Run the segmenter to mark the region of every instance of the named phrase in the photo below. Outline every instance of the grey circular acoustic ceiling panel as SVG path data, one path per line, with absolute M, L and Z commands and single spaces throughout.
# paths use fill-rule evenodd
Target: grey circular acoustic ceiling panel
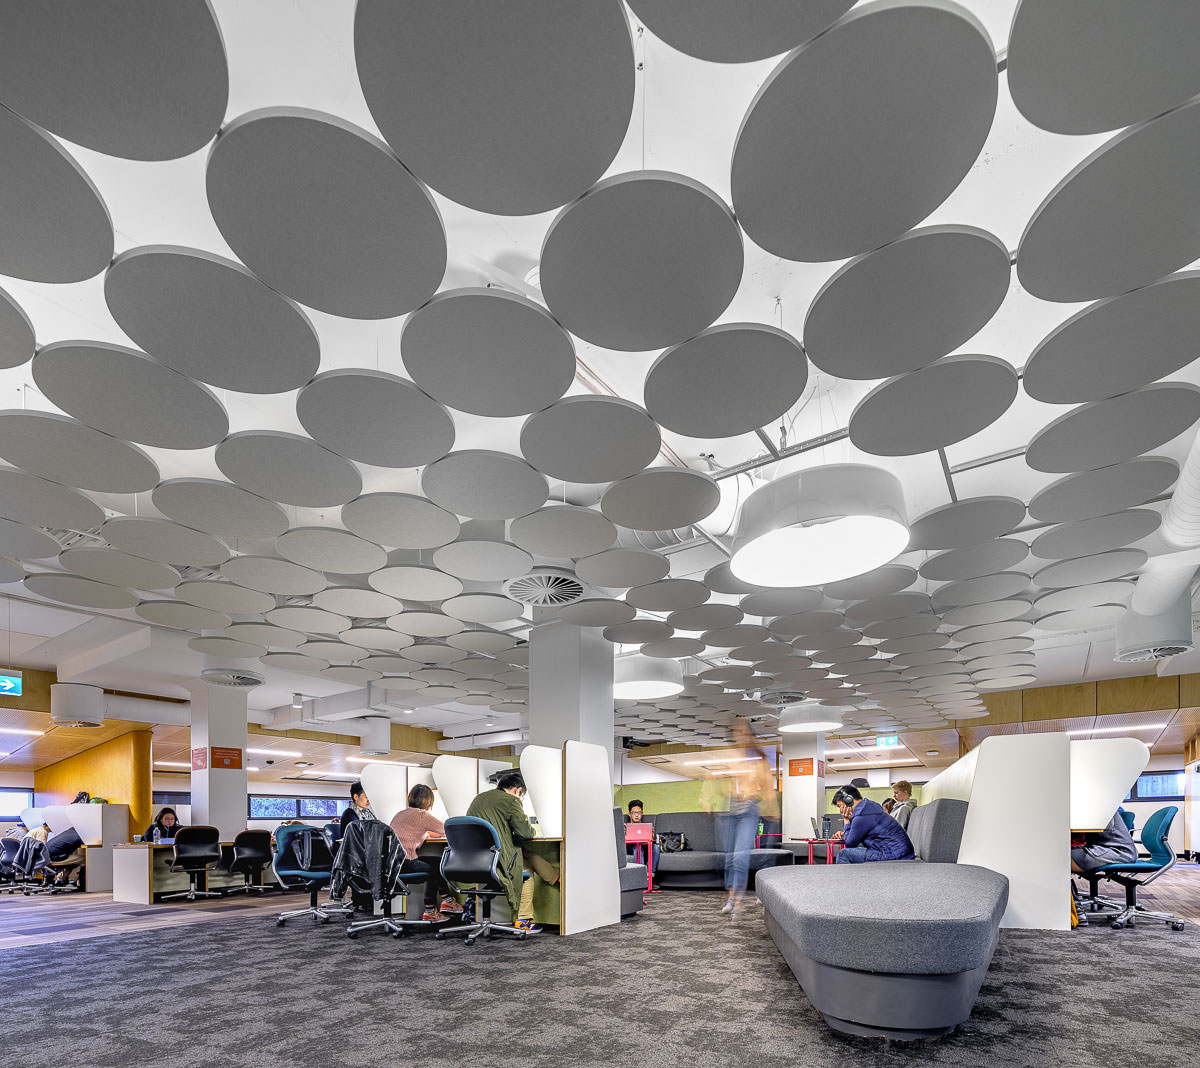
M 315 675 L 329 666 L 328 661 L 294 652 L 270 652 L 259 658 L 265 666 L 282 670 Z
M 771 623 L 769 632 L 781 637 L 792 637 L 800 635 L 818 634 L 833 630 L 841 626 L 845 621 L 845 615 L 841 611 L 818 610 L 792 614 L 778 618 Z
M 38 595 L 59 602 L 86 607 L 104 609 L 123 609 L 132 607 L 138 603 L 138 596 L 129 588 L 113 586 L 77 575 L 47 572 L 27 575 L 24 580 L 26 588 Z
M 1024 503 L 1014 498 L 996 496 L 970 498 L 942 506 L 925 513 L 911 524 L 909 549 L 952 549 L 974 545 L 1008 533 L 1022 521 L 1026 511 Z
M 667 624 L 653 619 L 635 619 L 629 622 L 607 627 L 603 632 L 603 638 L 615 644 L 639 644 L 666 639 L 672 636 L 675 630 Z
M 155 508 L 180 524 L 223 537 L 272 538 L 288 530 L 288 517 L 279 505 L 231 483 L 206 478 L 180 478 L 162 481 L 153 491 L 152 498 Z
M 33 325 L 19 305 L 4 289 L 0 287 L 0 368 L 10 368 L 19 366 L 29 361 L 35 353 L 36 341 Z
M 1157 383 L 1111 399 L 1083 405 L 1051 422 L 1035 435 L 1026 451 L 1026 463 L 1035 470 L 1054 473 L 1093 470 L 1123 462 L 1166 443 L 1190 428 L 1200 415 L 1200 387 L 1183 383 Z
M 705 603 L 712 594 L 702 582 L 689 579 L 665 579 L 660 581 L 631 588 L 626 594 L 625 599 L 631 606 L 646 611 L 661 611 L 670 612 L 695 608 Z
M 970 626 L 955 631 L 952 635 L 952 640 L 968 645 L 997 642 L 1004 639 L 1021 637 L 1029 632 L 1030 624 L 1020 620 L 1014 620 Z
M 638 171 L 606 178 L 561 211 L 549 228 L 540 255 L 540 281 L 547 304 L 558 319 L 575 335 L 601 347 L 625 351 L 643 351 L 682 343 L 711 325 L 730 303 L 740 284 L 744 260 L 741 233 L 728 206 L 706 187 L 686 176 L 660 171 Z
M 1003 690 L 1018 689 L 1029 686 L 1037 681 L 1036 676 L 1032 674 L 1022 674 L 1003 678 L 994 678 L 982 680 L 977 684 L 978 688 L 991 691 L 996 690 Z M 956 718 L 980 718 L 991 713 L 988 712 L 976 713 L 974 717 L 962 712 L 956 712 Z
M 1197 358 L 1195 339 L 1200 333 L 1200 271 L 1185 271 L 1117 297 L 1099 301 L 1077 313 L 1051 332 L 1034 350 L 1023 370 L 1023 388 L 1035 399 L 1051 403 L 1076 403 L 1100 400 L 1122 394 L 1175 373 Z
M 713 592 L 729 595 L 741 596 L 755 593 L 772 592 L 769 587 L 764 587 L 742 581 L 732 574 L 727 560 L 710 568 L 704 575 L 704 582 Z
M 767 628 L 753 624 L 740 624 L 732 626 L 723 627 L 705 632 L 700 637 L 704 645 L 721 649 L 729 649 L 766 641 L 770 635 Z
M 852 5 L 853 0 L 807 0 L 799 5 L 792 0 L 758 0 L 750 6 L 735 0 L 630 0 L 635 15 L 658 37 L 676 49 L 696 58 L 719 63 L 743 63 L 778 55 L 799 45 L 825 30 Z
M 523 605 L 499 593 L 481 592 L 469 592 L 446 600 L 441 607 L 446 614 L 463 621 L 481 623 L 496 623 L 519 619 L 523 610 Z
M 793 587 L 785 589 L 744 595 L 739 602 L 739 608 L 747 615 L 770 618 L 786 615 L 804 613 L 814 609 L 825 599 L 820 591 L 799 587 Z
M 175 590 L 175 596 L 187 603 L 232 614 L 255 614 L 268 611 L 277 606 L 274 596 L 241 587 L 227 581 L 191 580 L 180 583 Z
M 815 366 L 842 379 L 880 379 L 914 371 L 949 353 L 975 335 L 995 314 L 1007 293 L 1010 276 L 1009 250 L 991 233 L 968 226 L 936 226 L 912 231 L 895 241 L 845 264 L 824 284 L 807 311 L 804 328 L 804 347 Z
M 1061 559 L 1089 555 L 1123 547 L 1140 540 L 1157 530 L 1162 521 L 1162 516 L 1152 509 L 1133 509 L 1126 511 L 1060 525 L 1040 534 L 1031 544 L 1032 555 L 1045 559 Z
M 299 391 L 296 402 L 297 416 L 310 436 L 337 454 L 358 461 L 384 467 L 416 467 L 431 463 L 448 453 L 455 440 L 454 422 L 445 408 L 407 380 L 379 371 L 359 369 L 340 369 L 323 373 Z
M 999 538 L 941 553 L 929 558 L 920 567 L 920 577 L 933 581 L 956 581 L 1007 570 L 1026 558 L 1029 553 L 1029 544 L 1018 538 Z
M 84 494 L 55 482 L 12 468 L 0 467 L 0 514 L 14 521 L 44 527 L 86 531 L 99 526 L 104 520 L 103 510 Z
M 41 530 L 5 519 L 0 519 L 0 555 L 21 559 L 30 559 L 45 558 L 58 555 L 61 547 L 59 542 Z
M 960 656 L 965 661 L 970 661 L 983 656 L 1001 656 L 1011 654 L 1024 654 L 1032 648 L 1033 638 L 1025 636 L 983 641 L 965 646 L 960 650 Z
M 446 267 L 446 241 L 441 218 L 429 193 L 381 140 L 335 116 L 298 108 L 269 108 L 247 113 L 224 126 L 209 155 L 206 176 L 208 203 L 220 231 L 239 259 L 269 286 L 314 309 L 357 319 L 384 319 L 410 312 L 431 297 L 440 283 Z
M 993 424 L 1011 405 L 1018 391 L 1018 377 L 1014 368 L 1003 360 L 983 355 L 955 355 L 942 358 L 926 367 L 882 383 L 865 396 L 854 409 L 848 426 L 851 443 L 866 453 L 885 456 L 915 455 L 956 444 Z
M 447 643 L 451 646 L 469 652 L 493 655 L 514 648 L 517 640 L 509 635 L 494 631 L 479 629 L 471 629 L 447 638 Z
M 1033 574 L 1033 582 L 1037 585 L 1048 588 L 1066 588 L 1110 581 L 1124 576 L 1140 568 L 1148 559 L 1147 553 L 1143 550 L 1125 548 L 1079 558 L 1059 561 Z
M 336 527 L 318 527 L 294 527 L 277 538 L 276 547 L 281 556 L 299 565 L 320 571 L 343 574 L 360 574 L 373 572 L 384 566 L 387 561 L 387 553 L 377 545 Z
M 279 503 L 318 508 L 344 504 L 360 494 L 362 478 L 352 463 L 307 437 L 276 431 L 246 431 L 230 435 L 217 447 L 215 455 L 216 464 L 227 478 L 251 492 Z
M 24 569 L 14 561 L 4 559 L 0 559 L 0 584 L 5 584 L 18 582 L 24 577 L 25 573 Z
M 564 621 L 578 626 L 593 627 L 609 627 L 627 623 L 633 620 L 636 613 L 634 607 L 621 600 L 606 598 L 586 598 L 571 604 L 566 605 L 559 609 L 559 616 Z
M 1092 606 L 1050 614 L 1039 618 L 1036 623 L 1037 629 L 1053 631 L 1077 631 L 1108 628 L 1115 626 L 1128 609 L 1123 604 L 1102 604 L 1097 606 Z
M 907 3 L 885 0 L 859 9 L 785 58 L 763 84 L 743 121 L 733 153 L 732 196 L 740 223 L 754 241 L 773 255 L 801 261 L 828 261 L 861 254 L 895 239 L 928 216 L 959 184 L 976 160 L 991 127 L 997 99 L 996 53 L 981 24 L 960 6 L 936 0 Z M 838 145 L 838 151 L 813 151 L 819 145 Z
M 144 590 L 162 590 L 175 588 L 180 581 L 180 573 L 171 566 L 108 548 L 82 546 L 65 550 L 58 557 L 63 568 L 75 574 L 112 585 Z
M 1042 616 L 1065 611 L 1071 611 L 1103 604 L 1127 603 L 1131 596 L 1134 583 L 1126 581 L 1107 581 L 1089 585 L 1073 587 L 1057 590 L 1039 597 L 1034 604 L 1034 610 Z
M 381 492 L 361 496 L 343 506 L 341 516 L 343 524 L 355 534 L 381 545 L 412 549 L 435 548 L 453 541 L 459 535 L 460 523 L 456 516 L 420 496 L 410 494 Z
M 1034 213 L 1023 234 L 1017 253 L 1017 272 L 1023 287 L 1037 298 L 1063 302 L 1084 301 L 1113 296 L 1147 284 L 1185 266 L 1200 256 L 1200 200 L 1196 199 L 1193 177 L 1200 165 L 1200 102 L 1199 98 L 1149 121 L 1121 132 L 1090 155 L 1060 182 Z
M 464 588 L 461 580 L 436 568 L 422 565 L 400 565 L 380 569 L 369 576 L 368 581 L 373 588 L 391 597 L 426 603 L 437 602 L 460 595 Z
M 38 282 L 65 283 L 81 281 L 100 273 L 112 258 L 114 238 L 111 220 L 102 198 L 83 170 L 52 137 L 0 105 L 0 157 L 5 161 L 0 170 L 0 227 L 5 235 L 0 247 L 0 274 Z M 6 18 L 6 40 L 11 20 Z
M 297 652 L 301 654 L 330 661 L 356 662 L 365 658 L 368 653 L 365 649 L 339 641 L 323 640 L 310 640 L 297 647 Z
M 308 633 L 337 634 L 350 628 L 350 620 L 345 616 L 310 607 L 298 605 L 283 605 L 266 613 L 266 620 L 275 625 Z
M 848 606 L 844 612 L 848 619 L 866 622 L 876 622 L 907 617 L 930 611 L 930 598 L 926 593 L 911 591 L 871 598 Z
M 421 489 L 431 501 L 450 512 L 479 519 L 507 519 L 527 515 L 544 505 L 550 493 L 545 477 L 522 458 L 498 451 L 482 450 L 463 450 L 444 456 L 425 467 L 421 477 Z
M 320 359 L 319 339 L 310 321 L 296 305 L 258 279 L 241 264 L 202 250 L 153 244 L 128 250 L 115 259 L 104 276 L 104 296 L 111 314 L 127 335 L 160 362 L 189 377 L 222 388 L 256 394 L 284 392 L 304 385 L 316 373 Z
M 949 636 L 941 633 L 918 633 L 912 635 L 887 639 L 879 643 L 878 649 L 881 653 L 889 655 L 927 650 L 943 647 L 949 643 Z
M 327 586 L 325 578 L 318 572 L 294 563 L 273 557 L 250 556 L 234 556 L 224 563 L 220 569 L 223 576 L 240 585 L 263 592 L 287 596 L 303 596 L 315 594 Z
M 1124 463 L 1071 475 L 1054 482 L 1034 496 L 1029 505 L 1029 514 L 1040 522 L 1067 522 L 1106 515 L 1146 503 L 1169 488 L 1178 477 L 1179 467 L 1175 461 L 1166 457 L 1141 457 Z
M 510 539 L 517 545 L 536 556 L 555 558 L 574 558 L 594 555 L 612 546 L 617 540 L 617 530 L 611 521 L 594 509 L 565 504 L 553 504 L 512 521 L 509 530 Z
M 744 615 L 740 608 L 733 605 L 714 602 L 672 611 L 665 622 L 676 630 L 692 632 L 704 632 L 737 625 L 741 623 Z M 628 592 L 633 595 L 635 589 Z
M 644 644 L 641 648 L 642 655 L 654 658 L 677 659 L 696 655 L 703 652 L 704 646 L 700 640 L 686 637 L 673 637 L 666 639 Z
M 595 395 L 565 397 L 528 418 L 522 428 L 520 438 L 521 452 L 536 469 L 554 478 L 570 482 L 595 483 L 613 482 L 636 473 L 653 461 L 661 446 L 661 437 L 657 426 L 643 408 L 620 398 Z
M 974 605 L 994 601 L 1001 601 L 1018 595 L 1028 586 L 1029 576 L 1022 572 L 1001 572 L 952 582 L 938 588 L 933 594 L 931 599 L 935 612 L 958 606 Z
M 367 590 L 356 587 L 329 587 L 313 595 L 313 605 L 321 609 L 354 618 L 381 619 L 395 614 L 402 610 L 403 606 L 397 598 L 374 590 Z
M 906 565 L 896 564 L 887 564 L 861 575 L 831 583 L 822 588 L 827 596 L 841 600 L 865 600 L 871 598 L 885 596 L 904 590 L 915 582 L 918 576 L 916 570 Z
M 139 448 L 58 414 L 28 410 L 0 411 L 0 456 L 14 465 L 36 475 L 68 486 L 111 493 L 135 493 L 150 489 L 159 481 L 158 470 L 153 461 Z
M 462 412 L 495 417 L 524 415 L 541 410 L 564 395 L 574 379 L 576 365 L 574 348 L 569 334 L 543 307 L 520 295 L 495 288 L 462 288 L 441 293 L 410 315 L 402 331 L 401 348 L 404 365 L 418 386 L 438 400 Z
M 804 351 L 792 336 L 772 326 L 756 323 L 730 323 L 714 326 L 662 353 L 647 373 L 644 386 L 645 407 L 656 422 L 674 432 L 703 439 L 729 437 L 748 433 L 768 425 L 788 411 L 800 397 L 808 380 L 808 367 Z
M 305 642 L 305 635 L 301 632 L 264 623 L 245 622 L 230 625 L 224 629 L 225 636 L 236 640 L 250 642 L 270 647 L 294 648 Z
M 155 161 L 178 159 L 199 150 L 216 135 L 227 106 L 228 75 L 221 33 L 208 0 L 182 0 L 164 6 L 156 0 L 63 0 L 50 4 L 29 0 L 8 4 L 0 47 L 0 97 L 8 107 L 68 140 L 92 150 L 132 160 Z
M 58 407 L 96 430 L 145 445 L 173 449 L 200 449 L 214 446 L 228 434 L 229 423 L 224 407 L 210 390 L 135 350 L 116 345 L 90 341 L 66 341 L 44 346 L 34 358 L 30 370 L 39 389 Z
M 354 42 L 359 81 L 376 124 L 401 158 L 428 183 L 450 199 L 480 211 L 503 215 L 530 215 L 552 210 L 579 196 L 609 168 L 625 136 L 634 100 L 634 57 L 625 11 L 613 0 L 591 3 L 478 4 L 468 0 L 441 0 L 433 6 L 414 0 L 361 0 L 355 12 Z
M 414 642 L 411 637 L 385 627 L 360 626 L 339 632 L 339 637 L 344 643 L 371 650 L 384 650 L 396 652 L 405 648 Z
M 945 625 L 958 628 L 1021 619 L 1031 609 L 1030 601 L 1019 599 L 1001 599 L 1001 600 L 978 602 L 951 608 L 943 612 L 942 620 Z
M 1020 3 L 1011 29 L 1008 52 L 1008 83 L 1015 105 L 1027 119 L 1044 129 L 1061 134 L 1088 134 L 1117 129 L 1159 114 L 1200 91 L 1200 69 L 1195 60 L 1200 47 L 1200 7 L 1175 0 L 1140 0 L 1135 5 L 1118 0 L 1058 0 L 1054 3 Z
M 599 506 L 604 515 L 618 525 L 636 530 L 660 531 L 687 527 L 710 515 L 720 502 L 721 492 L 715 480 L 706 473 L 682 467 L 656 467 L 647 469 L 614 484 L 603 495 Z
M 526 574 L 532 566 L 532 556 L 523 549 L 504 541 L 482 538 L 477 539 L 466 537 L 438 548 L 433 554 L 433 562 L 440 569 L 456 577 L 470 581 L 500 581 Z
M 126 552 L 163 563 L 203 567 L 215 567 L 228 560 L 230 553 L 224 543 L 208 534 L 185 527 L 170 520 L 152 517 L 116 516 L 107 520 L 100 529 L 100 534 L 115 547 Z
M 142 601 L 135 609 L 136 614 L 149 622 L 175 629 L 192 631 L 213 630 L 221 630 L 230 625 L 232 621 L 229 615 L 222 612 L 205 609 L 176 601 Z

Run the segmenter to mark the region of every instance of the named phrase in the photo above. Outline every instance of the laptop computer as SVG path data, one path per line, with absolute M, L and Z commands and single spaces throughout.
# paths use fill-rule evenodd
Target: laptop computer
M 814 836 L 814 838 L 819 839 L 822 837 L 821 829 L 818 824 L 816 817 L 810 817 Z
M 645 822 L 625 824 L 625 840 L 627 844 L 644 843 L 653 843 L 654 836 L 653 825 Z

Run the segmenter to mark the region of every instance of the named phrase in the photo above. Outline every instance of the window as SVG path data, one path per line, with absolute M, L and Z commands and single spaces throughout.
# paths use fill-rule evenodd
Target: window
M 191 798 L 190 792 L 153 791 L 152 796 L 152 800 L 155 805 L 160 805 L 173 806 L 190 804 Z
M 248 814 L 250 819 L 297 819 L 297 799 L 287 797 L 274 797 L 255 795 L 248 795 Z
M 338 819 L 345 804 L 341 799 L 314 798 L 299 798 L 299 814 L 300 818 Z
M 33 806 L 33 795 L 31 791 L 12 789 L 0 789 L 0 820 L 7 821 L 14 821 L 19 819 L 23 810 Z
M 248 815 L 250 819 L 274 820 L 301 819 L 326 822 L 331 819 L 337 820 L 349 802 L 348 798 L 323 798 L 255 795 L 248 795 Z
M 1183 800 L 1185 787 L 1185 772 L 1181 770 L 1147 773 L 1139 776 L 1126 801 L 1154 801 Z

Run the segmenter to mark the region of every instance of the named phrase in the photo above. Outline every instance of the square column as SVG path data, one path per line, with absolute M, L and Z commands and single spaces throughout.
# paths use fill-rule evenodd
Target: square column
M 569 739 L 603 746 L 609 758 L 610 779 L 612 771 L 614 738 L 613 666 L 614 648 L 595 628 L 583 628 L 560 622 L 550 622 L 533 627 L 530 634 L 530 662 L 529 733 L 532 744 L 559 748 Z
M 784 733 L 781 752 L 782 790 L 782 831 L 785 844 L 790 838 L 813 838 L 811 818 L 816 818 L 819 826 L 821 817 L 825 812 L 825 735 L 821 733 Z
M 245 751 L 247 742 L 247 691 L 243 688 L 214 686 L 199 682 L 191 687 L 191 749 L 193 753 L 193 769 L 191 773 L 191 822 L 195 825 L 209 825 L 219 827 L 223 841 L 231 840 L 247 824 L 247 780 Z M 197 768 L 199 751 L 203 752 L 203 768 Z

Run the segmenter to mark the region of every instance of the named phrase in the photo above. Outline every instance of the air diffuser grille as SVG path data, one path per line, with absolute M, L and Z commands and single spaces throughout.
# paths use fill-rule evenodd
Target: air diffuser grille
M 504 585 L 504 591 L 511 598 L 521 603 L 537 607 L 559 607 L 579 601 L 585 593 L 585 586 L 576 576 L 566 569 L 547 567 L 538 567 L 528 574 L 508 580 Z

